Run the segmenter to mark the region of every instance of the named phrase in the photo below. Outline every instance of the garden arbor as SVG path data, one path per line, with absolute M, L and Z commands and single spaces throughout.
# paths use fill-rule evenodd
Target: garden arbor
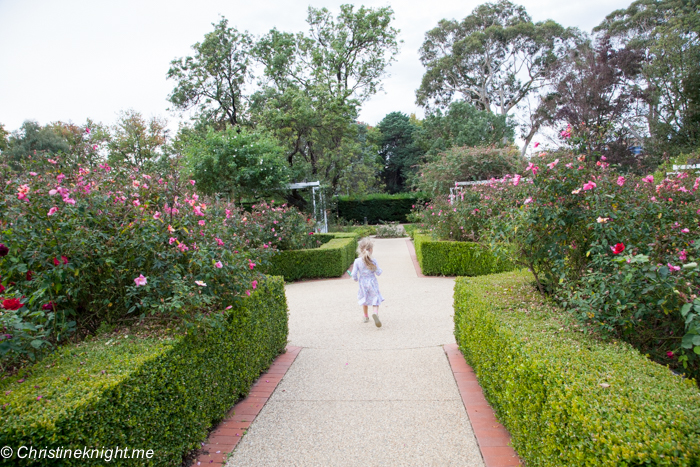
M 328 233 L 328 226 L 326 204 L 326 198 L 325 198 L 319 181 L 307 182 L 293 183 L 287 186 L 290 190 L 299 189 L 304 189 L 311 188 L 313 204 L 313 214 L 317 232 L 322 233 Z

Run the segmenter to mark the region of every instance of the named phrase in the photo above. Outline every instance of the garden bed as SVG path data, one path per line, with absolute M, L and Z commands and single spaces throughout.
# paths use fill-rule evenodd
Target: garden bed
M 145 338 L 124 335 L 98 338 L 90 342 L 67 346 L 19 375 L 0 382 L 0 401 L 3 422 L 0 428 L 0 445 L 14 447 L 33 446 L 37 449 L 129 448 L 155 451 L 151 459 L 129 460 L 129 465 L 167 466 L 180 465 L 183 455 L 200 446 L 212 426 L 221 419 L 240 397 L 246 395 L 255 380 L 285 348 L 288 333 L 286 301 L 282 279 L 271 277 L 262 282 L 249 298 L 243 299 L 242 304 L 228 311 L 220 325 L 190 327 L 187 334 Z M 106 458 L 96 459 L 64 459 L 60 465 L 104 465 Z M 56 465 L 55 459 L 41 459 L 31 465 Z M 17 457 L 0 462 L 16 465 Z
M 465 276 L 477 276 L 511 270 L 515 267 L 512 264 L 499 260 L 477 243 L 469 242 L 445 241 L 434 240 L 430 235 L 421 233 L 415 230 L 409 230 L 415 245 L 416 255 L 424 275 Z
M 324 235 L 324 240 L 332 236 L 331 240 L 324 243 L 318 248 L 294 250 L 282 250 L 270 259 L 270 264 L 263 269 L 269 274 L 283 276 L 285 281 L 292 281 L 301 279 L 312 278 L 341 277 L 354 261 L 358 238 L 355 233 L 334 233 Z
M 700 393 L 694 382 L 674 375 L 669 369 L 651 361 L 625 343 L 595 339 L 569 315 L 546 303 L 534 291 L 530 273 L 512 272 L 475 278 L 458 278 L 455 285 L 455 335 L 465 359 L 473 368 L 486 397 L 512 436 L 513 447 L 528 465 L 655 465 L 700 466 Z

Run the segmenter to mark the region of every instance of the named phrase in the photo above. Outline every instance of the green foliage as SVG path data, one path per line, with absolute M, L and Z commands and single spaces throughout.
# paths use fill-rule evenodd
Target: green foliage
M 636 52 L 645 57 L 636 92 L 643 97 L 649 110 L 644 114 L 650 134 L 644 149 L 660 154 L 668 154 L 672 156 L 697 149 L 700 144 L 699 122 L 700 118 L 700 88 L 698 81 L 700 58 L 700 13 L 695 2 L 683 0 L 635 0 L 627 8 L 613 11 L 594 31 L 611 36 L 622 48 Z
M 14 168 L 18 168 L 29 159 L 35 156 L 35 153 L 54 155 L 68 153 L 70 149 L 68 142 L 54 131 L 50 126 L 41 127 L 36 121 L 31 121 L 27 120 L 22 125 L 19 130 L 12 132 L 9 138 L 8 147 L 2 154 Z
M 394 16 L 391 8 L 356 8 L 352 5 L 341 5 L 339 14 L 334 18 L 327 9 L 309 8 L 307 20 L 310 30 L 308 35 L 287 33 L 273 29 L 256 43 L 255 54 L 264 67 L 265 80 L 263 87 L 252 96 L 251 117 L 255 124 L 270 131 L 285 148 L 289 164 L 309 180 L 320 178 L 334 188 L 352 189 L 361 179 L 374 180 L 379 169 L 376 165 L 375 151 L 368 146 L 361 129 L 355 123 L 359 110 L 359 105 L 381 89 L 381 78 L 399 50 L 396 38 L 398 31 L 390 26 Z
M 0 242 L 5 250 L 0 255 L 0 300 L 18 300 L 13 307 L 0 314 L 0 351 L 3 367 L 10 359 L 35 358 L 55 344 L 63 342 L 76 329 L 82 335 L 99 327 L 103 322 L 117 323 L 146 317 L 194 321 L 206 314 L 234 304 L 260 275 L 254 266 L 265 262 L 275 248 L 308 245 L 309 224 L 305 216 L 289 208 L 259 204 L 248 214 L 231 204 L 200 198 L 193 186 L 174 177 L 158 178 L 134 169 L 112 168 L 105 164 L 93 171 L 81 167 L 76 170 L 63 161 L 48 160 L 41 156 L 40 160 L 47 168 L 17 176 L 0 186 Z
M 0 151 L 4 151 L 7 150 L 8 146 L 8 138 L 10 134 L 5 128 L 4 124 L 0 123 Z
M 14 447 L 33 446 L 37 449 L 121 448 L 155 450 L 152 460 L 130 460 L 129 465 L 167 466 L 180 465 L 183 455 L 201 446 L 212 426 L 222 419 L 239 398 L 247 394 L 253 382 L 285 348 L 288 333 L 286 300 L 282 278 L 266 278 L 252 295 L 223 315 L 216 326 L 199 325 L 184 334 L 172 333 L 159 337 L 142 337 L 138 335 L 116 335 L 101 337 L 90 342 L 67 346 L 41 363 L 27 369 L 25 375 L 3 379 L 0 383 L 0 402 L 3 406 L 3 423 L 0 429 L 0 443 Z M 103 465 L 106 459 L 98 460 L 64 459 L 61 466 Z M 56 459 L 36 460 L 32 465 L 56 466 Z M 1 461 L 8 465 L 17 465 L 18 458 Z M 116 460 L 117 466 L 127 461 Z
M 493 146 L 489 147 L 453 147 L 436 155 L 420 166 L 419 171 L 413 183 L 420 191 L 434 195 L 447 195 L 457 181 L 471 181 L 488 180 L 492 178 L 500 178 L 508 174 L 520 172 L 525 167 L 525 161 L 516 148 L 512 146 L 500 148 Z
M 624 343 L 601 341 L 581 333 L 577 325 L 570 324 L 565 313 L 542 304 L 529 285 L 532 276 L 522 273 L 508 273 L 477 278 L 457 278 L 455 286 L 455 337 L 466 360 L 473 368 L 486 397 L 511 435 L 513 447 L 528 465 L 537 466 L 643 465 L 674 466 L 696 466 L 700 464 L 700 393 L 693 382 L 673 375 L 667 368 L 652 362 Z
M 203 42 L 192 45 L 195 52 L 194 56 L 172 60 L 167 78 L 177 81 L 176 87 L 168 98 L 175 108 L 183 111 L 195 108 L 205 120 L 224 126 L 229 125 L 234 126 L 240 124 L 245 112 L 245 84 L 252 76 L 251 70 L 253 39 L 247 32 L 240 32 L 228 26 L 228 20 L 224 18 L 217 24 L 213 24 L 214 31 L 207 33 Z
M 576 30 L 565 28 L 550 19 L 534 24 L 524 8 L 505 0 L 500 0 L 494 3 L 485 3 L 478 6 L 464 20 L 441 20 L 437 27 L 427 32 L 425 40 L 420 50 L 420 60 L 427 69 L 417 93 L 417 102 L 425 107 L 432 101 L 439 107 L 444 107 L 457 95 L 483 110 L 506 115 L 524 98 L 547 82 L 549 72 L 558 59 L 568 50 L 570 40 L 576 35 Z
M 217 194 L 224 195 L 231 199 L 237 199 L 249 197 L 255 198 L 272 195 L 286 189 L 290 175 L 282 150 L 275 141 L 259 132 L 229 128 L 223 131 L 216 131 L 210 128 L 205 137 L 192 136 L 185 142 L 183 150 L 185 157 L 187 170 L 203 193 L 211 195 Z
M 414 166 L 420 161 L 422 153 L 415 140 L 417 131 L 419 127 L 413 124 L 408 116 L 400 112 L 393 112 L 386 115 L 377 127 L 379 134 L 377 144 L 379 148 L 379 155 L 383 164 L 381 177 L 389 193 L 393 193 L 406 191 L 408 178 L 415 170 Z
M 498 115 L 486 110 L 481 110 L 466 101 L 456 101 L 451 103 L 444 114 L 439 109 L 426 115 L 421 127 L 415 134 L 416 144 L 422 153 L 431 156 L 435 156 L 439 153 L 455 147 L 497 146 L 502 147 L 513 143 L 514 135 L 514 123 L 505 115 Z
M 395 194 L 397 195 L 375 194 L 369 195 L 358 198 L 341 196 L 337 200 L 338 216 L 348 221 L 352 221 L 360 223 L 364 223 L 366 218 L 368 224 L 377 224 L 381 222 L 406 222 L 408 215 L 416 204 L 420 202 L 423 198 L 420 193 Z
M 532 161 L 529 170 L 535 174 L 525 193 L 511 190 L 511 184 L 500 183 L 500 191 L 494 191 L 482 208 L 486 209 L 493 200 L 505 198 L 515 199 L 509 208 L 490 218 L 482 238 L 497 254 L 531 270 L 542 292 L 551 293 L 576 316 L 600 330 L 628 341 L 655 359 L 693 376 L 700 374 L 700 337 L 700 319 L 696 314 L 685 315 L 682 308 L 695 300 L 700 282 L 697 268 L 700 252 L 697 239 L 700 202 L 698 191 L 700 181 L 689 178 L 687 173 L 656 181 L 650 176 L 621 175 L 602 161 L 565 153 L 547 164 L 553 157 L 544 155 Z
M 335 277 L 341 277 L 354 261 L 358 238 L 355 233 L 333 233 L 335 238 L 323 244 L 319 248 L 281 251 L 270 260 L 270 265 L 265 267 L 265 273 L 284 276 L 285 281 L 291 281 L 308 278 Z
M 132 109 L 120 113 L 117 123 L 113 126 L 110 140 L 107 145 L 110 153 L 108 159 L 111 164 L 125 164 L 148 170 L 154 169 L 156 161 L 164 155 L 162 149 L 166 142 L 167 128 L 167 121 L 154 117 L 147 121 L 139 112 Z
M 434 240 L 431 236 L 413 231 L 412 235 L 418 261 L 424 275 L 465 276 L 476 276 L 511 270 L 513 265 L 496 257 L 485 247 L 477 243 Z

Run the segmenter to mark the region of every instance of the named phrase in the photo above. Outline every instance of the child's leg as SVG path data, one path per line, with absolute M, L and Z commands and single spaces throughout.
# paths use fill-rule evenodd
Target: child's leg
M 365 318 L 366 317 L 368 317 L 368 307 L 367 305 L 363 305 L 363 310 Z
M 372 317 L 377 327 L 381 327 L 381 322 L 378 316 L 378 306 L 373 306 L 373 312 Z

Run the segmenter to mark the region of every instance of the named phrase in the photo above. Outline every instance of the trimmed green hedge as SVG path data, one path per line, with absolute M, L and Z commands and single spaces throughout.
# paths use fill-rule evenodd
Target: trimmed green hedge
M 193 327 L 187 334 L 165 338 L 99 338 L 92 341 L 67 347 L 30 368 L 27 378 L 11 377 L 0 382 L 0 400 L 2 419 L 0 426 L 0 445 L 16 449 L 23 445 L 50 449 L 117 448 L 153 449 L 156 454 L 149 460 L 111 460 L 114 465 L 172 466 L 181 464 L 183 455 L 196 448 L 206 439 L 210 427 L 223 418 L 238 399 L 247 394 L 253 382 L 285 348 L 288 332 L 286 300 L 282 278 L 276 277 L 264 280 L 252 295 L 227 313 L 221 326 Z M 4 460 L 4 464 L 62 466 L 107 465 L 104 459 L 44 459 L 33 462 L 15 458 Z
M 415 247 L 416 255 L 424 275 L 467 276 L 477 276 L 511 270 L 515 267 L 511 264 L 498 260 L 487 250 L 475 243 L 469 242 L 443 241 L 433 240 L 430 235 L 420 233 L 415 230 L 411 232 Z
M 358 238 L 355 233 L 333 233 L 333 239 L 317 248 L 312 249 L 290 250 L 281 251 L 272 257 L 269 264 L 262 269 L 268 274 L 283 276 L 285 281 L 292 281 L 307 278 L 341 277 L 354 261 L 357 247 Z
M 378 224 L 381 222 L 398 222 L 403 223 L 407 222 L 407 217 L 413 209 L 412 206 L 423 202 L 428 199 L 421 193 L 405 193 L 407 194 L 387 195 L 372 195 L 361 198 L 355 198 L 343 196 L 337 198 L 337 214 L 346 220 L 360 223 L 364 223 L 366 217 L 369 224 Z
M 513 272 L 476 278 L 458 278 L 454 287 L 455 335 L 465 359 L 473 368 L 485 395 L 512 436 L 512 445 L 528 466 L 700 466 L 700 393 L 693 381 L 674 376 L 669 369 L 650 361 L 624 342 L 602 342 L 578 331 L 577 324 L 564 312 L 557 312 L 534 292 L 531 273 Z

